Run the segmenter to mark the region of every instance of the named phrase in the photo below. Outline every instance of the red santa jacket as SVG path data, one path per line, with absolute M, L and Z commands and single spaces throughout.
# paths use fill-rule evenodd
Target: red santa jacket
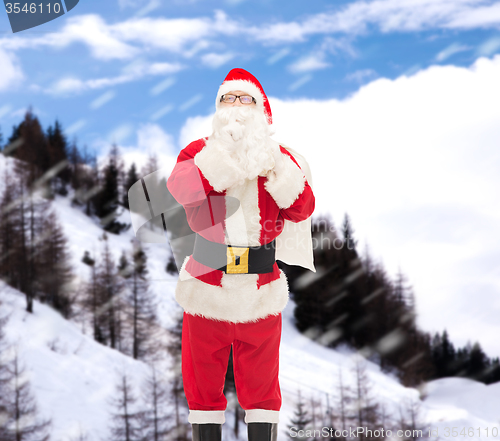
M 287 150 L 280 146 L 283 162 L 279 172 L 269 177 L 262 176 L 242 182 L 237 169 L 233 167 L 228 157 L 206 143 L 207 138 L 202 138 L 190 144 L 180 152 L 175 166 L 167 182 L 167 187 L 177 201 L 183 205 L 191 228 L 206 239 L 217 243 L 247 246 L 257 246 L 269 243 L 281 233 L 286 219 L 296 223 L 308 218 L 314 210 L 315 202 L 313 192 L 297 162 Z M 229 274 L 206 267 L 189 256 L 182 265 L 176 290 L 176 300 L 187 313 L 235 323 L 253 321 L 282 311 L 288 300 L 288 284 L 285 275 L 274 262 L 272 273 L 258 274 Z M 239 199 L 240 207 L 234 214 L 226 218 L 227 206 L 230 202 L 228 196 Z

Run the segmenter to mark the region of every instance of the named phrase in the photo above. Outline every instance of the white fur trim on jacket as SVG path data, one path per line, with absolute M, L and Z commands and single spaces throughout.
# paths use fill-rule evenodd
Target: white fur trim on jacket
M 261 226 L 260 221 L 261 219 L 259 206 L 258 183 L 257 178 L 250 180 L 246 180 L 243 184 L 233 186 L 226 190 L 226 197 L 232 197 L 237 199 L 240 203 L 238 210 L 225 221 L 226 234 L 225 241 L 226 245 L 257 246 L 261 245 L 260 240 Z
M 288 301 L 288 283 L 285 275 L 280 269 L 280 277 L 269 283 L 257 288 L 258 274 L 222 274 L 222 286 L 217 286 L 205 283 L 191 276 L 185 268 L 188 258 L 187 257 L 181 268 L 174 298 L 187 313 L 215 320 L 237 323 L 254 322 L 271 315 L 277 315 L 284 309 Z
M 280 209 L 285 209 L 291 206 L 303 191 L 305 187 L 306 178 L 303 172 L 293 161 L 289 156 L 280 152 L 283 160 L 279 168 L 277 167 L 269 173 L 267 181 L 264 185 L 266 189 L 271 195 Z
M 225 424 L 225 411 L 210 411 L 190 410 L 188 417 L 188 422 L 192 424 L 208 424 L 212 423 L 219 424 Z
M 255 98 L 257 107 L 264 111 L 264 104 L 266 97 L 262 94 L 260 90 L 255 84 L 250 81 L 244 80 L 231 80 L 223 83 L 219 88 L 216 100 L 216 108 L 220 107 L 220 100 L 221 96 L 229 92 L 239 90 L 243 91 L 249 94 Z
M 215 145 L 208 139 L 204 148 L 194 156 L 194 163 L 201 171 L 204 176 L 217 192 L 222 192 L 228 188 L 241 180 L 241 171 L 234 162 L 227 151 L 222 150 Z
M 270 410 L 262 409 L 249 409 L 245 411 L 245 417 L 244 419 L 245 423 L 260 422 L 279 423 L 279 411 Z

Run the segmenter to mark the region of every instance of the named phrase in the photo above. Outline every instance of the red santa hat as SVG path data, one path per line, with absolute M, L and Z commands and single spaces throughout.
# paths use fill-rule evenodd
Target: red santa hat
M 221 96 L 231 91 L 241 90 L 249 94 L 255 98 L 257 107 L 261 109 L 265 114 L 269 125 L 272 126 L 272 115 L 270 106 L 266 95 L 260 83 L 252 74 L 241 68 L 233 68 L 227 75 L 224 81 L 219 88 L 216 101 L 216 108 L 220 107 L 220 102 Z

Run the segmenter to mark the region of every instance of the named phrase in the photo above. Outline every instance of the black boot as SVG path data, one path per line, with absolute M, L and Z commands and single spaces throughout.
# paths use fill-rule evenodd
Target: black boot
M 277 431 L 278 425 L 277 423 L 259 422 L 252 422 L 248 424 L 248 441 L 277 441 Z
M 221 441 L 222 424 L 212 423 L 200 424 L 192 423 L 192 441 Z

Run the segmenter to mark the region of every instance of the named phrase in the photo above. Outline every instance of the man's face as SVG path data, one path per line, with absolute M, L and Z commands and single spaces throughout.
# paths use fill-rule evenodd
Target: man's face
M 254 101 L 253 100 L 251 104 L 243 104 L 241 103 L 239 98 L 236 98 L 235 102 L 233 103 L 226 103 L 223 101 L 219 104 L 223 107 L 231 107 L 235 106 L 242 107 L 255 106 L 256 102 Z M 239 90 L 234 90 L 236 91 L 231 91 L 224 95 L 233 95 L 238 96 L 247 95 L 252 96 L 247 93 L 243 91 Z

